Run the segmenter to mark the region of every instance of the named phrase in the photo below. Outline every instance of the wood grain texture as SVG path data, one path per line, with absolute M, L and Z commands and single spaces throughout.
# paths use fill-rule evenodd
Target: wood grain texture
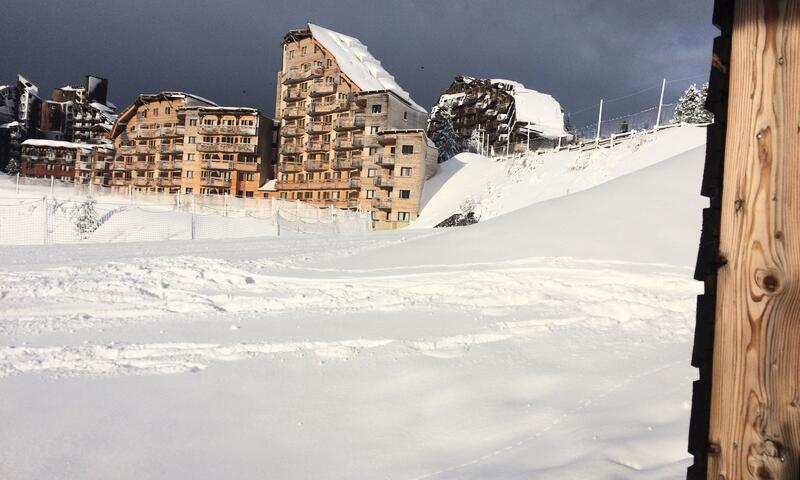
M 800 0 L 736 0 L 735 4 L 730 73 L 730 91 L 719 254 L 728 261 L 718 272 L 709 441 L 708 479 L 800 479 Z

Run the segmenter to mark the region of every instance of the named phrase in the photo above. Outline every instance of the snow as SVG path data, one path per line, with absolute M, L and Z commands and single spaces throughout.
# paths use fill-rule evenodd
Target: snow
M 277 186 L 276 188 L 277 181 L 276 179 L 272 179 L 265 182 L 265 184 L 260 187 L 259 186 L 259 191 L 277 191 Z
M 383 68 L 380 61 L 370 54 L 366 46 L 357 39 L 310 23 L 308 26 L 314 38 L 327 50 L 333 55 L 340 69 L 349 78 L 363 91 L 371 91 L 388 90 L 393 92 L 406 101 L 415 109 L 423 113 L 427 113 L 425 109 L 413 101 L 408 92 L 401 88 L 392 75 Z
M 54 140 L 34 139 L 28 139 L 21 144 L 23 145 L 44 147 L 82 149 L 89 149 L 98 147 L 98 145 L 71 142 Z
M 0 123 L 0 128 L 9 128 L 18 126 L 21 124 L 17 121 L 12 121 L 12 122 L 1 124 Z
M 574 151 L 549 152 L 540 155 L 533 153 L 521 158 L 492 159 L 469 153 L 463 153 L 439 165 L 438 173 L 426 182 L 422 196 L 422 210 L 413 228 L 433 227 L 460 210 L 465 200 L 474 205 L 475 213 L 485 220 L 546 200 L 576 192 L 662 161 L 705 144 L 705 127 L 684 126 L 660 131 L 654 134 L 638 134 L 627 140 L 621 141 L 612 148 L 582 152 Z
M 493 84 L 511 87 L 510 91 L 514 99 L 517 123 L 529 124 L 524 127 L 546 138 L 556 138 L 570 136 L 564 129 L 563 111 L 559 102 L 550 95 L 526 88 L 520 82 L 502 79 L 492 79 L 489 81 Z
M 577 158 L 553 156 L 528 175 L 525 164 L 510 170 L 507 196 L 497 196 L 492 218 L 469 227 L 448 229 L 421 228 L 356 235 L 309 235 L 245 239 L 4 247 L 0 253 L 0 391 L 0 477 L 18 479 L 59 478 L 168 479 L 262 478 L 397 479 L 529 478 L 662 479 L 681 477 L 691 460 L 686 451 L 693 371 L 690 365 L 695 298 L 703 286 L 692 280 L 692 265 L 700 230 L 703 149 L 696 139 L 702 130 L 668 129 L 627 155 L 613 150 L 595 159 L 594 174 L 558 179 Z M 436 176 L 439 191 L 485 192 L 486 179 L 467 185 L 463 172 L 496 174 L 482 159 L 442 164 L 450 179 Z M 535 200 L 512 196 L 512 186 L 542 174 L 542 183 L 524 186 Z

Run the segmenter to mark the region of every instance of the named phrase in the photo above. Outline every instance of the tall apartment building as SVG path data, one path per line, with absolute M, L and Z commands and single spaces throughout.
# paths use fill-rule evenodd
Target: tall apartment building
M 270 196 L 287 199 L 297 199 L 318 205 L 371 211 L 377 228 L 392 228 L 406 225 L 417 217 L 424 180 L 435 174 L 437 151 L 426 135 L 427 112 L 413 101 L 359 40 L 309 23 L 307 28 L 291 30 L 284 36 L 282 69 L 278 74 L 276 116 L 280 121 L 281 142 L 274 186 Z
M 158 94 L 143 94 L 120 114 L 112 132 L 116 155 L 108 181 L 109 186 L 124 187 L 131 185 L 138 190 L 207 194 L 225 194 L 247 197 L 256 196 L 261 185 L 271 178 L 273 170 L 273 121 L 261 115 L 256 109 L 236 107 L 221 107 L 207 99 L 181 92 L 162 92 Z
M 427 132 L 432 137 L 444 121 L 442 115 L 445 110 L 451 111 L 454 130 L 465 147 L 471 138 L 480 138 L 485 148 L 491 153 L 512 153 L 552 146 L 571 137 L 564 129 L 564 116 L 561 106 L 552 96 L 527 88 L 517 82 L 499 79 L 484 79 L 458 75 L 433 108 Z

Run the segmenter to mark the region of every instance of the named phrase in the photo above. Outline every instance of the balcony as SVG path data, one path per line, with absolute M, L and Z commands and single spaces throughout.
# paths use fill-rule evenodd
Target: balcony
M 76 169 L 79 170 L 91 170 L 92 168 L 92 163 L 87 161 L 78 161 L 80 162 L 76 162 Z M 104 166 L 100 168 L 104 168 L 105 162 L 99 162 Z
M 343 131 L 348 130 L 363 129 L 365 125 L 365 121 L 363 116 L 350 116 L 348 117 L 339 117 L 336 121 L 333 127 L 337 131 Z
M 347 184 L 347 188 L 356 189 L 362 188 L 361 187 L 361 181 L 360 177 L 352 177 L 348 180 Z
M 281 146 L 280 153 L 284 155 L 295 155 L 303 153 L 304 149 L 304 144 L 283 144 Z
M 374 198 L 372 201 L 372 207 L 379 210 L 391 210 L 392 206 L 392 203 L 390 199 L 384 199 Z
M 232 162 L 227 160 L 202 160 L 202 168 L 212 170 L 230 170 L 232 167 Z
M 284 162 L 279 163 L 278 170 L 281 172 L 298 172 L 303 170 L 303 163 L 293 162 Z
M 152 178 L 142 177 L 138 177 L 134 179 L 133 180 L 133 185 L 139 187 L 148 187 L 153 185 L 154 183 L 154 179 Z
M 318 121 L 313 121 L 308 124 L 306 128 L 309 134 L 320 134 L 330 132 L 332 128 L 332 124 L 330 123 Z
M 378 140 L 377 138 L 378 143 L 382 145 L 391 144 L 395 144 L 397 140 L 397 134 L 391 133 L 383 133 L 385 134 L 378 135 Z
M 234 170 L 246 172 L 254 172 L 258 171 L 259 164 L 254 162 L 238 162 L 238 161 L 234 163 Z
M 182 167 L 182 161 L 176 160 L 162 160 L 157 163 L 159 170 L 180 170 Z
M 283 93 L 282 99 L 287 102 L 293 102 L 301 100 L 305 98 L 308 92 L 302 90 L 298 88 L 289 88 Z
M 336 158 L 333 164 L 333 170 L 344 170 L 360 168 L 363 166 L 363 160 L 359 157 L 351 157 L 347 158 Z
M 133 168 L 138 170 L 142 170 L 151 169 L 155 167 L 155 165 L 153 162 L 143 161 L 140 160 L 133 163 Z
M 232 180 L 218 177 L 205 177 L 201 179 L 201 184 L 205 186 L 213 187 L 217 187 L 228 188 L 231 186 L 231 181 Z
M 377 187 L 390 189 L 394 187 L 394 179 L 390 176 L 375 176 L 374 179 L 374 185 Z
M 347 208 L 351 209 L 355 209 L 359 208 L 360 204 L 360 203 L 358 199 L 350 199 L 348 200 L 347 201 Z
M 181 187 L 181 177 L 175 177 L 171 178 L 163 177 L 158 177 L 156 181 L 157 186 L 164 187 Z
M 378 147 L 380 144 L 380 136 L 376 135 L 365 135 L 364 138 L 364 147 Z
M 136 153 L 139 154 L 152 154 L 156 153 L 156 148 L 153 144 L 153 146 L 149 145 L 137 145 L 136 148 Z
M 331 146 L 331 142 L 317 141 L 310 141 L 306 146 L 306 152 L 326 152 L 330 150 Z
M 140 138 L 151 138 L 158 137 L 160 133 L 160 129 L 156 128 L 137 128 L 135 131 L 136 136 Z
M 256 135 L 256 129 L 254 126 L 238 125 L 201 125 L 198 131 L 202 134 L 215 135 L 231 135 L 252 136 Z
M 282 114 L 282 118 L 286 120 L 297 119 L 304 117 L 307 113 L 303 109 L 296 107 L 288 107 L 283 110 Z
M 375 157 L 375 164 L 382 167 L 392 167 L 395 165 L 395 161 L 396 155 L 392 154 L 380 154 Z
M 127 155 L 136 153 L 137 149 L 135 145 L 120 145 L 118 149 L 118 153 L 120 154 Z
M 158 149 L 159 153 L 163 153 L 182 154 L 183 152 L 182 150 L 183 144 L 161 144 Z
M 327 103 L 317 102 L 312 103 L 309 115 L 315 116 L 316 115 L 323 115 L 338 112 L 346 111 L 350 108 L 350 104 L 349 100 L 337 100 L 339 101 L 331 102 Z
M 337 138 L 334 144 L 334 149 L 339 150 L 347 150 L 360 149 L 364 146 L 362 137 L 358 136 L 359 137 L 347 138 Z
M 184 125 L 178 126 L 160 127 L 158 130 L 159 136 L 180 136 L 184 135 Z
M 295 68 L 290 70 L 284 74 L 283 83 L 286 84 L 290 84 L 302 82 L 314 78 L 321 77 L 324 73 L 323 67 L 319 66 L 306 69 Z
M 129 180 L 123 177 L 113 177 L 111 180 L 110 184 L 113 186 L 126 186 L 130 183 Z
M 285 126 L 281 128 L 281 136 L 286 137 L 296 137 L 304 135 L 305 131 L 304 127 L 300 126 L 293 125 L 289 126 Z
M 216 152 L 239 153 L 255 153 L 255 144 L 229 143 L 201 143 L 196 145 L 199 152 Z
M 329 83 L 318 81 L 313 83 L 308 94 L 312 97 L 316 97 L 330 95 L 336 93 L 337 89 L 337 83 Z
M 304 168 L 308 171 L 323 171 L 329 168 L 329 161 L 307 160 Z

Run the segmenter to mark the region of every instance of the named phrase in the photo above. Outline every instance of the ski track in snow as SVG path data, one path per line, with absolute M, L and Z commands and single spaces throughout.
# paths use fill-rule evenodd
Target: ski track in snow
M 392 338 L 298 339 L 231 344 L 179 342 L 142 344 L 117 343 L 35 347 L 19 345 L 0 346 L 0 377 L 24 373 L 41 373 L 55 376 L 76 375 L 164 374 L 202 370 L 215 361 L 231 361 L 259 356 L 310 353 L 323 358 L 350 359 L 362 350 L 398 346 L 405 354 L 449 358 L 465 355 L 475 345 L 537 335 L 559 329 L 656 331 L 662 339 L 689 338 L 696 286 L 685 274 L 639 272 L 623 264 L 535 258 L 480 266 L 457 266 L 434 272 L 348 273 L 327 279 L 290 275 L 297 272 L 266 273 L 250 264 L 219 259 L 184 256 L 176 258 L 146 258 L 124 263 L 110 262 L 93 266 L 60 268 L 29 272 L 0 273 L 0 335 L 17 336 L 47 332 L 66 332 L 150 323 L 178 318 L 189 323 L 196 318 L 229 321 L 242 316 L 277 317 L 297 312 L 344 315 L 367 312 L 455 312 L 471 316 L 533 318 L 537 320 L 499 321 L 455 335 L 401 340 Z

